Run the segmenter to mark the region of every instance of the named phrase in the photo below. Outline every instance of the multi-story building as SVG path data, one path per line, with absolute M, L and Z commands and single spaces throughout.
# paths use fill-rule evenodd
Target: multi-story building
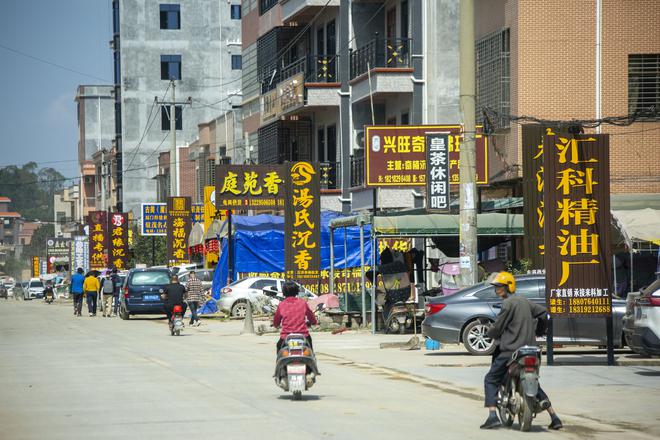
M 55 236 L 69 238 L 78 233 L 80 229 L 80 216 L 79 212 L 80 206 L 80 185 L 74 184 L 54 194 L 54 202 L 53 206 L 54 212 L 54 228 Z
M 85 216 L 91 211 L 95 210 L 116 209 L 116 204 L 100 205 L 100 193 L 94 188 L 100 185 L 101 173 L 97 174 L 94 165 L 94 156 L 104 150 L 112 150 L 115 136 L 114 87 L 105 85 L 80 85 L 77 90 L 75 101 L 77 105 L 78 123 L 78 160 L 82 181 L 80 199 L 81 205 L 77 210 L 79 217 L 75 221 L 83 221 Z
M 156 179 L 159 153 L 172 149 L 173 137 L 170 128 L 170 118 L 175 117 L 176 142 L 177 146 L 186 146 L 194 141 L 198 133 L 197 124 L 212 119 L 240 102 L 240 75 L 242 64 L 240 34 L 241 5 L 239 0 L 219 1 L 215 0 L 175 1 L 165 3 L 155 0 L 137 2 L 125 0 L 113 0 L 113 41 L 116 121 L 117 171 L 118 204 L 121 210 L 137 212 L 141 203 L 156 200 Z M 170 104 L 176 105 L 174 115 L 170 115 Z
M 500 113 L 530 116 L 545 120 L 589 120 L 628 115 L 651 108 L 660 109 L 660 23 L 660 2 L 653 0 L 603 0 L 530 2 L 517 0 L 477 0 L 475 7 L 476 15 L 478 105 L 486 105 Z M 629 126 L 601 125 L 600 132 L 610 134 L 610 172 L 612 193 L 660 193 L 660 112 L 654 117 L 641 118 Z M 493 150 L 507 165 L 495 179 L 517 181 L 522 172 L 523 155 L 520 124 L 497 121 L 498 133 L 491 137 Z
M 193 204 L 196 200 L 195 193 L 195 182 L 196 178 L 195 163 L 189 157 L 190 147 L 183 147 L 179 146 L 177 149 L 177 155 L 174 161 L 171 161 L 170 152 L 160 153 L 158 157 L 158 171 L 154 179 L 156 183 L 157 190 L 156 195 L 152 201 L 167 203 L 167 198 L 172 195 L 171 190 L 171 185 L 172 171 L 171 164 L 176 163 L 174 171 L 176 173 L 179 184 L 179 195 L 190 197 Z
M 0 198 L 0 246 L 11 247 L 11 248 L 18 243 L 20 227 L 22 222 L 20 213 L 16 212 L 10 210 L 11 198 L 2 196 Z
M 310 160 L 324 163 L 324 209 L 366 209 L 372 205 L 372 192 L 364 187 L 364 126 L 374 124 L 459 123 L 458 68 L 458 0 L 385 0 L 381 1 L 339 0 L 320 1 L 316 0 L 252 0 L 243 2 L 243 126 L 247 146 L 259 163 L 278 163 L 288 160 Z M 414 190 L 382 189 L 381 207 L 412 207 L 415 203 Z

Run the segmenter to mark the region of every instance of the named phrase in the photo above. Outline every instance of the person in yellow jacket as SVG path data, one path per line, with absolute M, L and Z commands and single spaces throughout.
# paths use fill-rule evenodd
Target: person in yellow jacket
M 87 275 L 83 284 L 83 290 L 86 295 L 89 315 L 91 317 L 96 315 L 97 305 L 97 299 L 98 293 L 100 289 L 100 284 L 93 272 L 87 273 Z

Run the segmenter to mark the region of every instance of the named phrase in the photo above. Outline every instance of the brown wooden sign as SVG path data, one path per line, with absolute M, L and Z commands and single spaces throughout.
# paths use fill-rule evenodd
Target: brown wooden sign
M 108 229 L 107 212 L 103 211 L 91 211 L 88 216 L 89 234 L 89 243 L 90 269 L 97 270 L 107 268 Z
M 531 259 L 531 270 L 544 270 L 544 228 L 543 175 L 543 137 L 546 131 L 540 124 L 527 124 L 522 126 L 523 172 L 523 191 L 524 209 L 523 213 L 525 233 L 523 239 L 526 257 Z
M 108 266 L 120 270 L 126 270 L 128 267 L 128 232 L 129 228 L 128 215 L 127 213 L 111 213 L 109 217 L 109 226 L 108 224 L 110 246 L 109 255 L 109 262 Z
M 287 163 L 286 195 L 287 199 L 285 214 L 285 262 L 286 278 L 294 280 L 305 285 L 318 283 L 320 276 L 320 264 L 321 260 L 320 251 L 321 246 L 320 233 L 321 227 L 320 204 L 320 184 L 318 164 L 312 164 L 308 162 Z
M 216 172 L 215 206 L 217 210 L 230 209 L 277 210 L 284 209 L 285 201 L 284 193 L 285 167 L 281 165 L 217 165 Z
M 188 240 L 191 228 L 191 201 L 190 197 L 168 197 L 167 231 L 168 259 L 169 265 L 172 266 L 189 263 Z
M 577 315 L 600 316 L 611 316 L 611 298 L 612 292 L 610 244 L 609 145 L 609 135 L 580 135 L 576 136 L 546 135 L 543 144 L 544 170 L 544 223 L 546 282 L 546 299 L 549 313 L 554 316 L 573 316 Z
M 366 185 L 371 187 L 404 186 L 426 186 L 429 168 L 427 164 L 427 134 L 437 132 L 448 132 L 448 154 L 449 180 L 450 184 L 459 184 L 460 146 L 463 138 L 460 125 L 425 125 L 423 126 L 365 126 L 366 170 Z M 478 127 L 478 133 L 476 137 L 476 179 L 478 184 L 488 184 L 488 151 L 487 138 L 480 133 L 481 127 Z

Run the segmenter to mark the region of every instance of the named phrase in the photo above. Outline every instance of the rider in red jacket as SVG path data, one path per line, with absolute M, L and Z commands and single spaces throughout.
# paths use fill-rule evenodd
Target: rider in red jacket
M 312 342 L 307 325 L 317 325 L 317 321 L 307 302 L 297 297 L 299 290 L 298 285 L 292 281 L 286 281 L 283 286 L 283 292 L 285 299 L 279 304 L 274 317 L 273 326 L 277 328 L 281 326 L 280 338 L 277 343 L 278 353 L 286 338 L 290 334 L 304 334 L 311 349 L 312 347 Z

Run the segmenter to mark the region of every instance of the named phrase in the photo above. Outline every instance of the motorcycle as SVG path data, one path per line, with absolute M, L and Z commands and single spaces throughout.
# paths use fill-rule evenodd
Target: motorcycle
M 47 304 L 51 304 L 54 300 L 54 293 L 52 289 L 53 288 L 46 288 L 44 292 L 44 300 L 45 300 Z
M 183 319 L 183 309 L 181 305 L 173 305 L 172 316 L 169 323 L 170 332 L 172 336 L 179 336 L 184 326 Z
M 293 394 L 293 400 L 300 400 L 302 397 L 302 392 L 307 390 L 313 386 L 319 373 L 316 362 L 315 356 L 304 335 L 300 334 L 290 334 L 286 338 L 282 348 L 278 351 L 274 376 L 276 384 L 285 391 L 291 391 Z
M 541 361 L 541 348 L 534 346 L 523 346 L 514 352 L 512 358 L 507 365 L 507 376 L 505 382 L 498 391 L 497 406 L 501 422 L 505 427 L 510 427 L 517 415 L 521 431 L 529 431 L 536 413 L 546 408 L 540 408 L 537 396 L 539 385 L 539 373 Z

